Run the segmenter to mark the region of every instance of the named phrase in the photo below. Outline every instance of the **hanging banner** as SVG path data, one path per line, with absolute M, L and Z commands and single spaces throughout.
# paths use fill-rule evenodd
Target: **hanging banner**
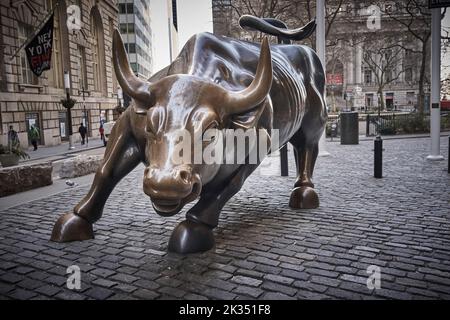
M 53 42 L 53 36 L 54 14 L 52 14 L 49 19 L 38 33 L 32 40 L 25 48 L 26 53 L 28 61 L 30 68 L 35 75 L 39 77 L 43 71 L 51 69 L 51 61 Z

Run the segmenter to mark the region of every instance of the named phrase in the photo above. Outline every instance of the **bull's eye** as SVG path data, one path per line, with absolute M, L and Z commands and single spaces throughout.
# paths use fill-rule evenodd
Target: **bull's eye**
M 213 121 L 207 126 L 203 133 L 203 142 L 206 144 L 214 142 L 216 139 L 216 134 L 212 135 L 212 133 L 216 133 L 216 132 L 218 129 L 219 125 L 217 121 Z M 204 135 L 207 133 L 208 131 L 208 135 Z

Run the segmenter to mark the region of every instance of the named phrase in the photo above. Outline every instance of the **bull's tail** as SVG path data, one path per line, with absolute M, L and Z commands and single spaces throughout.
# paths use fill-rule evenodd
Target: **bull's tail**
M 290 43 L 290 40 L 302 40 L 310 36 L 314 32 L 316 25 L 315 20 L 312 20 L 304 26 L 300 28 L 296 29 L 288 29 L 285 23 L 277 19 L 267 18 L 259 18 L 254 16 L 248 15 L 242 15 L 239 20 L 239 25 L 244 29 L 249 29 L 264 32 L 264 33 L 279 37 L 285 43 Z

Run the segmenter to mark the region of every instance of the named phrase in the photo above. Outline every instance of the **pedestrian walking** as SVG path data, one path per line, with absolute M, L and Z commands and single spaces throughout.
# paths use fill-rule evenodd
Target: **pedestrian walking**
M 101 124 L 99 130 L 100 135 L 101 139 L 103 142 L 104 146 L 106 146 L 106 141 L 105 137 L 104 132 L 103 124 Z
M 8 149 L 10 150 L 13 149 L 11 148 L 20 144 L 17 132 L 14 130 L 12 124 L 9 128 L 8 135 Z
M 40 138 L 40 134 L 39 130 L 35 125 L 31 125 L 28 133 L 32 144 L 34 148 L 33 151 L 36 151 L 38 148 L 38 139 Z
M 82 139 L 81 144 L 84 145 L 85 143 L 85 139 L 87 131 L 86 127 L 81 123 L 78 131 L 79 131 L 81 138 Z

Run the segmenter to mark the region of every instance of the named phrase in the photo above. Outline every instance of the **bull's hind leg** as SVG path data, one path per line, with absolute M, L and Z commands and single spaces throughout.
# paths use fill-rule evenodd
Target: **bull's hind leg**
M 92 224 L 100 219 L 105 203 L 116 184 L 140 162 L 141 157 L 137 146 L 131 133 L 129 122 L 128 113 L 126 113 L 116 122 L 107 145 L 103 162 L 97 171 L 94 180 L 88 193 L 75 207 L 73 212 L 67 213 L 61 216 L 55 223 L 51 237 L 51 241 L 64 242 L 80 240 L 85 240 L 94 238 Z
M 299 209 L 303 208 L 306 209 L 317 208 L 319 205 L 319 198 L 315 190 L 311 179 L 313 174 L 314 167 L 318 154 L 318 142 L 310 143 L 307 142 L 303 134 L 300 130 L 297 134 L 292 137 L 290 141 L 294 148 L 295 157 L 297 169 L 297 179 L 295 183 L 294 188 L 291 193 L 289 206 L 295 209 Z

